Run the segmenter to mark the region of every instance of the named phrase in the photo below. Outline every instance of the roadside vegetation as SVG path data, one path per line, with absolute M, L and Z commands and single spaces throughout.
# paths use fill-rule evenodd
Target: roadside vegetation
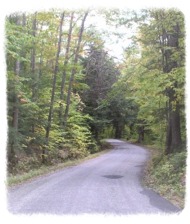
M 185 207 L 186 185 L 186 161 L 187 153 L 185 150 L 181 152 L 173 153 L 175 154 L 165 155 L 163 154 L 162 150 L 144 145 L 150 152 L 150 159 L 146 166 L 143 181 L 143 185 L 154 190 L 165 198 L 172 202 L 173 204 L 182 209 Z
M 104 140 L 102 140 L 100 144 L 100 148 L 99 152 L 94 153 L 82 158 L 74 159 L 66 159 L 63 161 L 56 161 L 56 163 L 45 165 L 41 165 L 37 161 L 35 165 L 28 160 L 27 162 L 27 159 L 20 160 L 22 161 L 14 168 L 16 169 L 15 173 L 8 173 L 6 185 L 10 187 L 16 185 L 21 184 L 27 181 L 31 181 L 33 179 L 42 175 L 49 174 L 68 167 L 77 165 L 87 160 L 89 160 L 97 157 L 109 151 L 112 147 L 109 143 Z

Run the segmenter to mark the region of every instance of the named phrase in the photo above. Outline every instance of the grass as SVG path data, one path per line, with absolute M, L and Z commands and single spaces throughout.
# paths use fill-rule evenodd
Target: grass
M 55 172 L 55 171 L 63 169 L 70 166 L 74 166 L 80 164 L 85 161 L 91 159 L 92 159 L 108 152 L 110 148 L 110 145 L 108 148 L 108 145 L 106 145 L 101 148 L 105 150 L 92 154 L 91 154 L 84 158 L 73 160 L 69 160 L 65 162 L 56 164 L 57 165 L 45 166 L 46 165 L 39 167 L 41 168 L 33 169 L 32 169 L 28 172 L 23 173 L 14 175 L 10 174 L 7 175 L 7 180 L 6 182 L 7 186 L 11 187 L 16 185 L 21 184 L 27 181 L 30 181 L 37 177 L 47 174 Z

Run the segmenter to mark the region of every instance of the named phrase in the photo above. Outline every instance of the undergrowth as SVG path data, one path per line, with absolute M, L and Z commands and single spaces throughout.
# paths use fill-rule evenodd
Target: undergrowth
M 35 177 L 50 173 L 60 169 L 62 169 L 69 166 L 73 166 L 85 161 L 86 160 L 94 158 L 101 155 L 111 149 L 111 145 L 105 141 L 102 140 L 101 142 L 99 151 L 89 154 L 85 157 L 81 158 L 68 158 L 61 161 L 56 160 L 57 163 L 45 165 L 40 165 L 38 160 L 35 158 L 33 158 L 25 160 L 24 158 L 18 163 L 16 169 L 15 167 L 15 172 L 12 173 L 8 172 L 7 175 L 7 185 L 10 186 L 20 184 L 28 180 L 35 178 Z
M 178 207 L 180 208 L 184 208 L 185 204 L 185 199 L 186 165 L 186 151 L 175 153 L 168 155 L 164 155 L 158 150 L 152 149 L 151 152 L 152 157 L 148 164 L 147 168 L 146 169 L 146 174 L 144 178 L 144 182 L 146 186 L 153 189 L 161 195 L 169 200 Z

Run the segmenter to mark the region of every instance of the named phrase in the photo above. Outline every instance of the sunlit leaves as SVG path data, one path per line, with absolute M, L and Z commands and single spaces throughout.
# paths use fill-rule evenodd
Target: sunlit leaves
M 128 94 L 132 97 L 138 105 L 138 119 L 146 121 L 153 134 L 162 136 L 166 131 L 166 127 L 168 116 L 168 102 L 171 102 L 171 110 L 175 111 L 178 104 L 182 109 L 184 105 L 184 88 L 185 80 L 184 57 L 184 22 L 183 16 L 180 11 L 170 10 L 147 10 L 148 19 L 139 25 L 139 32 L 134 41 L 135 44 L 126 49 L 126 59 L 125 63 L 126 67 L 123 66 L 123 80 L 129 88 Z

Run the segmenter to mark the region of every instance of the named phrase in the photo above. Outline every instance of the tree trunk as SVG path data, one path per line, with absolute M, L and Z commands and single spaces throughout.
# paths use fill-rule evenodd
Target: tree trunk
M 174 152 L 178 150 L 180 148 L 182 141 L 181 141 L 180 120 L 180 114 L 179 103 L 176 97 L 176 95 L 175 88 L 169 87 L 165 91 L 168 98 L 167 119 L 166 143 L 165 154 L 169 154 Z M 162 39 L 162 60 L 163 72 L 166 73 L 170 73 L 173 69 L 178 67 L 179 62 L 176 61 L 173 56 L 173 51 L 176 50 L 177 52 L 179 43 L 178 39 L 180 34 L 179 28 L 177 23 L 176 26 L 173 26 L 174 31 L 172 35 L 163 30 Z M 176 82 L 172 85 L 177 88 L 177 82 Z M 168 50 L 167 48 L 168 46 L 169 48 Z M 173 48 L 173 50 L 169 49 Z
M 129 139 L 132 138 L 132 137 L 134 133 L 134 129 L 133 131 L 134 125 L 135 124 L 130 124 L 129 126 L 130 132 L 129 136 L 130 134 Z
M 17 163 L 16 158 L 16 150 L 18 138 L 18 130 L 19 112 L 19 100 L 18 96 L 19 94 L 17 90 L 16 89 L 16 85 L 18 85 L 18 78 L 17 78 L 13 92 L 14 92 L 13 102 L 13 106 L 12 123 L 12 128 L 13 132 L 12 139 L 8 140 L 10 141 L 10 147 L 8 151 L 8 160 L 11 165 L 11 167 L 15 165 Z M 21 68 L 21 63 L 19 59 L 16 59 L 14 71 L 16 77 L 19 77 Z M 21 19 L 20 16 L 16 16 L 16 25 L 20 26 L 22 20 L 23 25 L 25 24 L 24 13 L 21 21 Z M 20 54 L 22 53 L 21 51 Z
M 167 128 L 166 143 L 166 147 L 165 154 L 169 154 L 175 152 L 179 150 L 182 142 L 181 139 L 180 119 L 180 117 L 179 107 L 177 104 L 175 110 L 171 107 L 169 108 L 168 123 Z
M 18 133 L 18 128 L 19 110 L 19 103 L 18 94 L 15 88 L 14 93 L 13 107 L 12 124 L 13 132 L 12 139 L 10 139 L 10 148 L 8 154 L 8 158 L 9 162 L 11 165 L 11 167 L 15 165 L 16 161 L 16 151 L 15 153 L 17 143 Z M 15 65 L 15 75 L 18 76 L 19 76 L 20 72 L 20 61 L 18 60 L 16 60 Z
M 144 126 L 140 126 L 139 128 L 138 126 L 138 138 L 137 142 L 140 143 L 142 143 L 144 140 Z
M 61 47 L 62 31 L 63 22 L 64 18 L 64 13 L 62 13 L 61 18 L 59 29 L 59 38 L 58 42 L 56 58 L 55 63 L 53 79 L 51 95 L 51 99 L 48 118 L 48 123 L 46 129 L 46 133 L 45 137 L 46 143 L 46 147 L 48 147 L 49 141 L 49 136 L 51 125 L 53 110 L 54 102 L 55 90 L 56 86 L 56 82 L 58 70 L 58 64 Z M 46 148 L 43 148 L 42 155 L 42 163 L 46 163 Z
M 115 132 L 115 138 L 117 139 L 121 139 L 123 135 L 124 126 L 123 123 L 119 122 L 115 122 L 114 124 Z
M 177 106 L 176 110 L 171 112 L 172 129 L 172 147 L 174 150 L 178 150 L 181 145 L 182 141 L 181 140 L 181 135 L 180 122 L 180 118 L 179 107 Z
M 74 12 L 72 12 L 71 15 L 70 21 L 70 25 L 69 30 L 67 43 L 65 57 L 63 69 L 64 69 L 63 71 L 61 84 L 60 99 L 61 103 L 60 104 L 60 111 L 59 113 L 60 125 L 63 126 L 63 105 L 64 95 L 64 91 L 66 76 L 66 71 L 69 59 L 70 45 L 71 41 L 71 37 L 72 33 L 73 25 Z
M 36 51 L 35 40 L 33 42 L 33 46 L 31 54 L 31 65 L 32 81 L 32 101 L 35 102 L 36 98 L 36 91 L 37 93 L 36 82 L 37 84 L 36 76 L 35 71 L 36 73 Z M 34 16 L 32 24 L 32 34 L 34 38 L 36 37 L 36 29 L 37 31 L 36 19 L 37 13 L 35 13 Z M 33 123 L 31 127 L 31 130 L 33 134 L 35 131 L 35 124 Z
M 74 79 L 74 77 L 76 73 L 76 66 L 78 62 L 78 58 L 81 44 L 83 32 L 84 30 L 84 26 L 86 18 L 88 14 L 88 11 L 87 11 L 84 16 L 82 21 L 81 26 L 79 33 L 79 37 L 77 47 L 75 54 L 74 60 L 74 64 L 71 74 L 69 82 L 68 92 L 67 94 L 66 107 L 63 120 L 64 124 L 64 127 L 66 127 L 67 121 L 69 110 L 71 97 L 71 93 Z
M 35 41 L 33 41 L 33 46 L 31 54 L 31 66 L 32 80 L 33 78 L 32 85 L 32 98 L 35 102 L 36 92 L 36 79 L 35 75 L 36 59 L 36 50 Z M 35 13 L 34 16 L 32 24 L 32 34 L 35 39 L 36 36 L 36 28 L 37 30 L 36 19 L 37 13 Z

